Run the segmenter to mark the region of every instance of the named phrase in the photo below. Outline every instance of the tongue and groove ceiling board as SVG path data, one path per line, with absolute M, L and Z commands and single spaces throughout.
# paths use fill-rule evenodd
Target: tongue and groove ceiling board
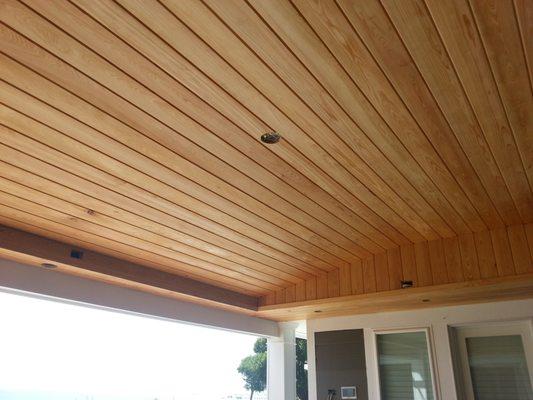
M 273 296 L 286 288 L 306 288 L 302 282 L 342 273 L 349 267 L 417 243 L 436 241 L 507 226 L 533 222 L 533 112 L 531 74 L 533 30 L 533 2 L 525 0 L 270 0 L 74 0 L 0 0 L 0 224 L 253 296 Z M 275 131 L 283 138 L 275 145 L 262 144 L 260 135 Z

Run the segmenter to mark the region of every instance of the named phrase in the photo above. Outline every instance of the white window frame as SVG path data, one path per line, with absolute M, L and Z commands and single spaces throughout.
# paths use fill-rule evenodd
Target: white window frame
M 468 400 L 474 399 L 473 388 L 470 371 L 466 346 L 466 337 L 479 337 L 509 335 L 521 335 L 524 349 L 524 353 L 529 374 L 533 386 L 533 325 L 531 320 L 516 320 L 512 321 L 493 322 L 470 324 L 464 324 L 453 327 L 454 331 L 454 348 L 453 350 L 456 354 L 459 370 L 457 372 L 458 378 L 456 383 L 459 391 L 459 397 Z
M 385 329 L 373 330 L 373 341 L 374 353 L 375 353 L 373 369 L 376 378 L 378 400 L 382 400 L 381 389 L 381 382 L 379 370 L 379 351 L 377 343 L 377 335 L 400 333 L 405 333 L 424 332 L 426 336 L 426 340 L 429 362 L 432 388 L 434 396 L 434 400 L 440 400 L 440 393 L 438 389 L 438 384 L 439 380 L 437 374 L 437 370 L 435 362 L 436 356 L 434 352 L 432 333 L 430 327 L 421 327 L 417 328 L 391 329 Z

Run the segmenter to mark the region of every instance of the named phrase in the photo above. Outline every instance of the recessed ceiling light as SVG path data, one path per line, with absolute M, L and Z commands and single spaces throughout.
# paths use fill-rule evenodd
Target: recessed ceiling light
M 281 138 L 280 134 L 276 132 L 269 132 L 271 133 L 266 133 L 261 136 L 261 140 L 263 143 L 270 144 L 274 144 L 278 142 Z
M 57 265 L 50 263 L 42 263 L 41 266 L 48 269 L 53 269 L 57 268 Z

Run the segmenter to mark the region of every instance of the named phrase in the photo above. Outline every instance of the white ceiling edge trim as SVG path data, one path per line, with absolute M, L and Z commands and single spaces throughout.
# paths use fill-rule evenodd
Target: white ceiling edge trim
M 85 306 L 109 309 L 115 311 L 128 313 L 178 322 L 268 337 L 276 337 L 280 334 L 277 322 L 204 306 L 179 300 L 156 295 L 92 280 L 86 279 L 3 259 L 0 259 L 0 290 L 58 301 L 68 302 Z

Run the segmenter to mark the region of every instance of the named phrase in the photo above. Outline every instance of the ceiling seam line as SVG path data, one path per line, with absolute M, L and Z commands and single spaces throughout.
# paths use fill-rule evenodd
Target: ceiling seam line
M 485 58 L 489 70 L 498 95 L 498 99 L 504 114 L 509 128 L 512 133 L 511 137 L 513 138 L 514 145 L 521 162 L 524 172 L 526 180 L 528 182 L 530 194 L 533 191 L 533 185 L 525 167 L 522 151 L 521 151 L 517 141 L 515 129 L 509 118 L 509 111 L 505 101 L 503 99 L 501 92 L 501 86 L 495 74 L 493 65 L 488 55 L 487 47 L 474 12 L 470 2 L 468 0 L 469 11 L 473 20 Z M 516 10 L 514 7 L 514 0 L 513 1 L 513 8 L 514 14 L 518 27 L 521 44 L 521 49 L 523 53 L 523 45 L 520 25 L 516 16 Z M 526 67 L 529 70 L 527 59 L 524 52 L 523 54 Z M 529 72 L 528 75 L 528 80 L 530 79 Z
M 221 226 L 225 229 L 227 229 L 237 233 L 237 235 L 243 236 L 254 242 L 256 242 L 266 247 L 272 248 L 275 251 L 284 254 L 290 258 L 294 258 L 305 264 L 307 264 L 306 262 L 295 257 L 271 246 L 258 241 L 252 237 L 246 235 L 234 230 L 233 228 L 228 227 L 225 225 L 217 222 L 208 217 L 200 215 L 196 212 L 185 207 L 180 207 L 188 211 L 186 212 L 191 214 L 198 215 L 204 219 L 208 220 L 217 225 Z M 142 190 L 144 192 L 151 193 L 140 187 L 135 184 L 132 184 L 116 176 L 91 165 L 83 163 L 83 164 L 87 165 L 92 168 L 104 173 L 117 179 L 125 182 L 132 186 Z M 158 197 L 167 202 L 174 204 L 167 199 L 160 195 L 154 194 L 153 195 Z M 286 242 L 282 242 L 288 246 L 296 248 L 299 252 L 306 253 L 303 251 Z M 216 234 L 211 231 L 193 224 L 193 225 L 198 227 L 200 229 L 206 230 L 218 236 L 221 234 Z M 59 150 L 52 148 L 60 153 L 69 157 L 69 155 Z M 58 130 L 45 124 L 44 125 L 55 131 Z M 314 265 L 312 268 L 320 270 L 320 267 Z M 99 184 L 95 183 L 98 186 L 106 188 L 106 190 L 111 190 Z M 151 206 L 144 204 L 146 203 L 140 203 L 154 209 L 159 210 Z M 18 133 L 26 137 L 28 136 L 18 131 Z M 43 143 L 40 143 L 47 147 L 51 147 Z M 312 257 L 317 258 L 311 254 L 308 254 Z M 42 122 L 35 120 L 37 122 L 42 124 Z M 322 260 L 320 260 L 326 264 L 329 264 Z M 30 157 L 35 158 L 34 156 L 28 155 Z M 31 140 L 35 140 L 36 139 L 28 138 Z M 87 178 L 81 177 L 82 180 Z M 166 214 L 168 213 L 161 211 Z M 12 127 L 8 129 L 13 129 Z M 131 199 L 128 195 L 127 197 Z M 174 217 L 180 219 L 182 218 Z M 266 233 L 263 234 L 269 235 Z M 32 119 L 34 118 L 28 117 Z M 58 132 L 62 134 L 64 133 Z M 119 194 L 121 193 L 115 192 Z M 79 175 L 74 174 L 77 176 Z M 88 181 L 92 182 L 91 180 Z M 243 221 L 238 220 L 241 222 Z M 330 266 L 334 267 L 333 265 Z M 275 257 L 270 257 L 273 258 Z M 297 268 L 299 267 L 294 267 Z
M 494 154 L 492 147 L 487 139 L 487 135 L 484 130 L 480 121 L 478 115 L 466 90 L 463 81 L 460 76 L 441 34 L 425 1 L 422 1 L 424 5 L 441 43 L 446 53 L 446 55 L 450 62 L 450 64 L 459 83 L 465 98 L 473 115 L 478 127 L 484 138 L 488 148 L 490 150 L 491 156 L 501 176 L 509 195 L 512 200 L 517 213 L 521 218 L 521 215 L 515 199 L 510 189 L 504 174 Z M 470 4 L 469 0 L 466 1 Z M 475 22 L 475 15 L 474 20 Z
M 474 204 L 461 185 L 457 180 L 447 164 L 441 155 L 437 150 L 432 140 L 430 140 L 425 131 L 420 124 L 418 120 L 414 115 L 404 99 L 400 94 L 387 73 L 386 73 L 377 60 L 373 53 L 358 32 L 352 22 L 346 14 L 343 8 L 339 5 L 338 0 L 333 0 L 352 30 L 355 33 L 359 40 L 365 48 L 377 67 L 392 89 L 422 133 L 437 156 L 442 162 L 444 167 L 448 172 L 451 178 L 457 185 L 464 195 L 466 200 L 467 200 L 476 212 L 482 223 L 486 226 L 486 224 Z M 461 216 L 468 227 L 469 223 Z
M 142 86 L 147 90 L 151 92 L 156 96 L 162 99 L 163 100 L 172 107 L 175 108 L 174 106 L 165 99 L 161 97 L 156 93 L 152 90 L 136 80 L 136 79 L 132 77 L 127 73 L 113 63 L 112 63 L 104 57 L 103 57 L 82 42 L 81 42 L 77 39 L 73 37 L 69 34 L 59 27 L 54 23 L 48 20 L 48 19 L 37 12 L 33 10 L 36 14 L 40 16 L 58 29 L 77 42 L 99 57 L 103 59 L 103 60 L 111 65 L 115 68 L 116 68 L 131 79 L 138 84 Z M 98 82 L 96 82 L 96 83 L 105 88 L 119 97 L 131 104 L 135 107 L 140 109 L 141 111 L 146 113 L 147 112 L 134 105 L 130 102 L 110 89 L 106 86 Z M 355 254 L 354 254 L 350 251 L 345 249 L 337 244 L 336 244 L 325 237 L 318 235 L 319 236 L 320 236 L 326 241 L 330 242 L 333 246 L 337 246 L 347 252 L 353 254 L 354 257 L 358 258 L 360 257 Z M 245 207 L 239 205 L 228 199 L 224 197 L 226 200 L 232 202 L 237 205 L 237 206 L 242 208 L 248 212 L 255 215 L 260 218 L 262 218 L 262 217 L 258 215 L 253 211 L 250 210 Z M 89 78 L 94 81 L 95 80 L 89 77 L 84 73 L 64 60 L 61 60 Z M 333 255 L 330 250 L 327 250 L 320 246 L 316 244 L 312 244 L 312 245 L 322 249 L 324 251 L 329 253 Z M 243 191 L 239 189 L 223 180 L 222 179 L 215 176 L 216 178 L 220 179 L 237 190 L 241 192 Z M 246 195 L 268 207 L 268 205 L 243 192 Z M 286 229 L 278 225 L 274 224 L 270 222 L 272 224 L 278 227 L 278 228 L 286 231 Z M 213 175 L 212 174 L 196 164 L 195 165 L 197 166 L 211 175 Z M 296 223 L 300 226 L 305 228 L 309 230 L 310 229 L 306 227 L 300 223 Z M 130 125 L 124 123 L 123 121 L 119 120 L 120 121 L 118 122 L 128 126 Z M 286 215 L 279 213 L 286 218 L 292 219 L 289 217 L 285 216 Z M 152 116 L 152 118 L 154 118 L 160 122 L 164 124 L 163 122 Z M 297 236 L 296 234 L 288 231 L 291 235 L 293 235 Z M 139 131 L 135 129 L 130 126 L 130 128 L 140 133 Z M 201 186 L 208 190 L 205 186 L 201 185 L 199 186 Z M 152 141 L 154 140 L 150 138 L 149 138 L 148 139 Z M 171 152 L 173 150 L 167 149 Z M 87 102 L 84 98 L 83 101 Z M 169 128 L 173 130 L 175 129 Z M 310 230 L 310 232 L 314 232 Z M 302 239 L 300 240 L 304 240 L 306 239 Z M 337 256 L 335 257 L 339 257 L 341 256 Z M 144 133 L 143 136 L 145 136 Z M 147 114 L 150 115 L 152 114 Z
M 401 140 L 396 133 L 382 115 L 377 109 L 357 83 L 353 79 L 344 66 L 338 59 L 335 54 L 323 40 L 306 18 L 305 18 L 301 12 L 294 4 L 292 0 L 288 0 L 295 9 L 302 19 L 329 53 L 338 66 L 343 70 L 346 76 L 359 91 L 381 119 L 388 129 L 398 141 L 406 152 L 424 173 L 424 174 L 442 196 L 442 197 L 455 212 L 464 221 L 467 227 L 468 225 L 462 216 L 454 210 L 453 206 L 447 199 L 438 185 L 432 180 L 430 175 L 426 171 L 420 164 Z M 390 163 L 394 166 L 407 182 L 411 185 L 413 189 L 435 213 L 450 230 L 455 233 L 454 229 L 447 224 L 445 220 L 430 202 L 430 201 L 425 198 L 416 187 L 396 166 L 381 150 L 379 150 Z M 363 133 L 372 143 L 376 148 L 380 149 L 369 136 L 361 129 Z M 334 100 L 350 119 L 353 119 L 336 100 Z M 432 225 L 425 220 L 417 211 L 412 210 L 430 226 Z M 323 89 L 329 93 L 329 91 L 325 88 Z M 301 60 L 300 64 L 304 64 Z M 403 197 L 398 194 L 401 199 Z M 407 204 L 409 203 L 405 200 L 404 200 Z
M 458 139 L 457 137 L 458 135 L 452 127 L 446 115 L 442 109 L 442 107 L 437 100 L 426 79 L 420 70 L 406 44 L 405 43 L 398 30 L 380 0 L 379 3 L 399 39 L 410 58 L 413 62 L 413 64 L 425 85 L 429 93 L 430 93 L 443 117 L 446 121 L 451 131 L 454 135 L 465 158 L 469 163 L 472 169 L 475 173 L 479 180 L 494 208 L 499 216 L 502 223 L 504 223 L 504 220 L 499 210 L 496 206 L 489 192 L 469 158 L 464 147 Z
M 214 257 L 219 258 L 227 262 L 243 267 L 250 270 L 250 274 L 254 270 L 269 276 L 276 277 L 273 271 L 267 272 L 246 265 L 223 256 L 216 255 L 183 242 L 135 225 L 131 223 L 111 216 L 102 212 L 97 212 L 98 214 L 103 216 L 110 220 L 116 221 L 141 231 L 148 232 L 152 234 L 180 244 L 200 253 L 204 253 Z M 126 235 L 135 237 L 139 240 L 166 248 L 173 251 L 187 255 L 189 257 L 195 258 L 204 262 L 211 263 L 222 267 L 222 266 L 212 261 L 207 260 L 197 255 L 192 255 L 179 250 L 175 250 L 169 247 L 161 245 L 145 238 L 135 236 L 115 229 L 90 220 L 70 214 L 72 216 L 117 232 Z M 0 171 L 0 178 L 12 182 L 16 185 L 21 186 L 31 191 L 35 191 L 51 197 L 63 203 L 69 204 L 80 209 L 86 209 L 86 207 L 69 200 L 65 199 L 59 197 L 28 186 L 25 184 L 6 177 Z M 281 277 L 279 279 L 286 282 L 293 282 Z M 265 266 L 271 269 L 278 271 L 276 268 L 269 266 Z M 59 212 L 63 211 L 50 207 L 49 207 Z M 36 203 L 43 206 L 41 203 Z M 293 277 L 297 279 L 299 277 Z

